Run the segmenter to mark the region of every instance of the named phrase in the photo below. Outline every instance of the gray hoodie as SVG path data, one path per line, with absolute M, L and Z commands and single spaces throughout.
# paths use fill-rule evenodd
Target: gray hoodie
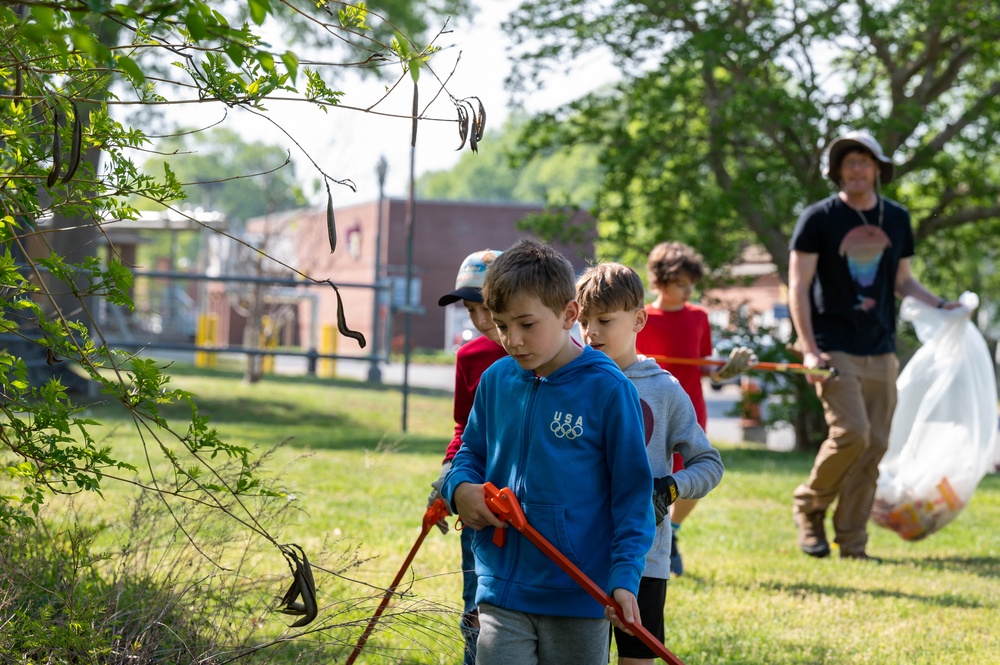
M 672 474 L 672 453 L 680 453 L 684 460 L 685 468 L 674 474 L 680 498 L 693 499 L 703 497 L 720 483 L 724 470 L 720 454 L 710 443 L 704 431 L 698 424 L 694 408 L 689 397 L 675 378 L 651 359 L 642 359 L 624 370 L 624 374 L 632 381 L 639 394 L 643 415 L 647 454 L 653 477 L 659 478 Z M 668 579 L 672 532 L 669 521 L 665 519 L 657 529 L 653 545 L 646 558 L 644 577 Z

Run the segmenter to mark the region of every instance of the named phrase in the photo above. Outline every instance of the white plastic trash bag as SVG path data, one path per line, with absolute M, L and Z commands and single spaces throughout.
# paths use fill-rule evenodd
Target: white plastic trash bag
M 898 404 L 893 418 L 888 450 L 879 467 L 880 472 L 871 517 L 880 525 L 895 531 L 906 540 L 918 540 L 935 532 L 955 518 L 968 502 L 982 477 L 990 471 L 997 454 L 997 391 L 993 360 L 982 336 L 970 320 L 970 313 L 978 307 L 979 300 L 976 294 L 965 292 L 960 299 L 963 307 L 952 310 L 937 309 L 909 297 L 904 298 L 900 312 L 901 318 L 912 322 L 922 344 L 897 378 Z

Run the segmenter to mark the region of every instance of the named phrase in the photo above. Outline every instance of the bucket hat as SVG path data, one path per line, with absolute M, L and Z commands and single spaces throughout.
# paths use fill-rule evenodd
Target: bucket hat
M 894 166 L 891 160 L 883 152 L 878 142 L 868 133 L 864 131 L 849 131 L 831 142 L 827 151 L 827 167 L 825 175 L 839 187 L 840 165 L 843 157 L 849 149 L 860 147 L 870 153 L 879 164 L 880 172 L 880 181 L 882 185 L 888 184 L 892 180 L 894 172 Z

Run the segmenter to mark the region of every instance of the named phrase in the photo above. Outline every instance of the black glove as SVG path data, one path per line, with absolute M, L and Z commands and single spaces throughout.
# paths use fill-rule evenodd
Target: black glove
M 677 484 L 671 475 L 666 477 L 654 479 L 653 498 L 654 509 L 656 517 L 656 525 L 659 526 L 665 517 L 669 515 L 669 507 L 678 497 L 678 491 Z

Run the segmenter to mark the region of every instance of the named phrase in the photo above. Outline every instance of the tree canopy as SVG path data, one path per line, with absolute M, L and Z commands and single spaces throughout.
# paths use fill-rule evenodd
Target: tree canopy
M 305 197 L 297 177 L 295 165 L 287 151 L 278 146 L 260 141 L 245 141 L 237 131 L 222 126 L 197 135 L 180 128 L 177 134 L 159 143 L 157 147 L 161 155 L 153 156 L 142 165 L 151 174 L 165 174 L 168 168 L 186 190 L 185 204 L 221 212 L 231 220 L 243 221 L 270 213 L 300 207 L 305 204 Z
M 983 267 L 995 261 L 996 248 L 966 243 L 974 237 L 992 237 L 998 230 L 1000 157 L 994 149 L 1000 127 L 1000 7 L 994 3 L 905 0 L 882 2 L 871 0 L 707 0 L 672 2 L 536 0 L 521 3 L 506 24 L 516 43 L 512 84 L 528 95 L 544 70 L 558 70 L 572 76 L 578 57 L 606 50 L 619 66 L 623 77 L 612 92 L 592 94 L 537 118 L 525 136 L 528 155 L 556 144 L 588 143 L 598 146 L 606 175 L 595 208 L 609 254 L 636 259 L 665 237 L 697 246 L 712 266 L 731 262 L 748 242 L 763 244 L 786 274 L 789 236 L 801 207 L 834 192 L 822 173 L 824 150 L 831 140 L 848 129 L 869 129 L 896 163 L 896 179 L 885 192 L 910 208 L 918 241 L 918 270 L 932 271 L 934 284 L 955 289 L 991 284 Z M 978 265 L 953 259 L 974 256 Z

